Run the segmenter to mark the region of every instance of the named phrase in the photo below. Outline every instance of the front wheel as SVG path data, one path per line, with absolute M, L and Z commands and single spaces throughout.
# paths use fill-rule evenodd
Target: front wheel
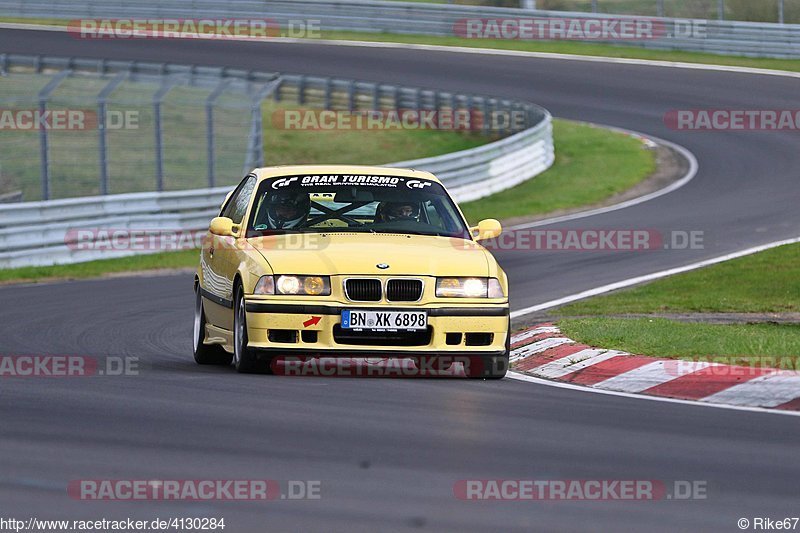
M 236 295 L 234 301 L 234 345 L 233 364 L 238 373 L 258 373 L 267 374 L 271 373 L 270 361 L 259 361 L 256 351 L 248 347 L 249 342 L 246 321 L 246 312 L 244 295 L 241 286 L 236 289 Z
M 196 298 L 194 314 L 193 331 L 193 352 L 196 363 L 203 365 L 230 365 L 233 356 L 224 351 L 222 347 L 218 345 L 210 345 L 204 344 L 206 328 L 206 319 L 201 295 L 199 286 L 196 291 Z

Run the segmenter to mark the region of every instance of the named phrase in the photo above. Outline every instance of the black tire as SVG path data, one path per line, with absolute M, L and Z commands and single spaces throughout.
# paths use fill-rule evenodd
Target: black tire
M 233 356 L 225 351 L 220 345 L 207 345 L 203 342 L 205 337 L 206 321 L 201 295 L 198 287 L 196 291 L 196 298 L 194 314 L 193 339 L 193 349 L 194 359 L 197 364 L 204 365 L 230 365 Z
M 259 361 L 258 353 L 254 350 L 248 347 L 248 336 L 246 322 L 245 302 L 243 291 L 240 285 L 235 288 L 234 307 L 233 342 L 234 346 L 233 363 L 236 370 L 240 373 L 272 374 L 271 364 L 271 358 L 267 357 Z

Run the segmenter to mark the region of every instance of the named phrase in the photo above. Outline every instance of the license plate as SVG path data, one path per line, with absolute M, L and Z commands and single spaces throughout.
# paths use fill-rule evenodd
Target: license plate
M 406 331 L 423 330 L 427 328 L 427 313 L 423 311 L 375 311 L 343 310 L 341 318 L 341 325 L 342 329 L 373 331 Z

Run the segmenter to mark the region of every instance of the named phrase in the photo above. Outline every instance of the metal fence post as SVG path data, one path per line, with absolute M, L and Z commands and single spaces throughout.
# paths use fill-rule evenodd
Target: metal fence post
M 465 98 L 465 104 L 468 122 L 469 131 L 474 132 L 475 130 L 475 126 L 474 122 L 476 114 L 474 108 L 474 97 L 471 95 L 467 95 Z
M 481 97 L 481 105 L 480 109 L 483 117 L 482 124 L 481 133 L 484 135 L 488 135 L 490 130 L 491 124 L 491 109 L 488 102 L 486 97 Z
M 356 81 L 351 81 L 348 85 L 348 109 L 349 113 L 354 113 L 356 106 Z
M 214 106 L 218 98 L 222 95 L 229 85 L 231 81 L 229 78 L 221 81 L 214 90 L 208 97 L 206 101 L 206 119 L 207 149 L 208 171 L 208 187 L 212 189 L 215 185 L 215 164 L 216 166 L 215 151 L 214 118 Z
M 98 126 L 99 148 L 100 180 L 100 194 L 107 195 L 110 189 L 109 182 L 107 148 L 107 102 L 109 97 L 113 92 L 129 75 L 129 71 L 123 71 L 118 74 L 102 89 L 98 96 L 97 102 L 98 106 Z
M 299 78 L 297 92 L 298 90 L 297 100 L 299 105 L 305 105 L 305 89 L 306 81 L 305 76 L 301 75 Z
M 45 124 L 39 123 L 40 149 L 40 167 L 42 196 L 42 200 L 50 200 L 50 178 L 48 130 Z M 65 79 L 70 75 L 72 71 L 68 69 L 60 72 L 52 78 L 44 88 L 40 91 L 38 96 L 40 117 L 44 117 L 46 113 L 47 103 L 52 93 L 60 84 Z
M 380 86 L 376 82 L 373 86 L 373 94 L 372 98 L 373 102 L 373 111 L 376 111 L 380 109 Z
M 724 0 L 718 0 L 717 3 L 718 18 L 721 22 L 725 20 L 725 4 Z
M 156 92 L 153 98 L 154 114 L 155 145 L 156 167 L 156 190 L 160 192 L 164 190 L 164 164 L 163 135 L 161 109 L 164 98 L 177 82 L 175 77 L 164 80 L 161 88 Z
M 263 119 L 261 106 L 264 99 L 270 96 L 280 85 L 283 80 L 279 79 L 269 82 L 256 93 L 251 102 L 251 127 L 248 153 L 244 172 L 249 172 L 254 167 L 260 167 L 264 166 L 265 158 L 263 136 Z
M 331 78 L 326 78 L 324 88 L 324 102 L 323 106 L 325 110 L 330 110 L 332 107 L 332 82 Z
M 496 113 L 498 116 L 499 123 L 497 129 L 497 133 L 500 137 L 504 135 L 508 126 L 510 129 L 511 122 L 513 115 L 511 111 L 509 100 L 502 100 L 497 104 Z
M 249 158 L 252 167 L 259 167 L 263 166 L 264 157 L 263 140 L 263 118 L 261 108 L 261 100 L 254 99 L 253 106 L 251 110 L 251 148 Z
M 657 0 L 657 16 L 660 17 L 664 17 L 664 0 Z
M 433 101 L 432 101 L 434 113 L 436 129 L 441 129 L 442 125 L 442 94 L 438 91 L 433 91 L 432 95 Z
M 598 0 L 592 0 L 591 4 L 592 12 L 593 13 L 597 13 L 598 11 Z
M 779 23 L 784 25 L 785 21 L 785 0 L 779 0 Z
M 156 169 L 156 191 L 163 191 L 164 184 L 163 174 L 164 176 L 163 163 L 163 143 L 161 117 L 161 102 L 154 102 L 154 121 L 155 143 Z

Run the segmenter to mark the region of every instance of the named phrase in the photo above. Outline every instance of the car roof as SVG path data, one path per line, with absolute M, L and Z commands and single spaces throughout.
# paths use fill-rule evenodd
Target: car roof
M 351 165 L 288 165 L 257 168 L 252 172 L 260 180 L 281 176 L 305 175 L 336 174 L 371 175 L 406 177 L 424 179 L 441 183 L 434 175 L 428 172 L 409 169 L 375 166 Z

